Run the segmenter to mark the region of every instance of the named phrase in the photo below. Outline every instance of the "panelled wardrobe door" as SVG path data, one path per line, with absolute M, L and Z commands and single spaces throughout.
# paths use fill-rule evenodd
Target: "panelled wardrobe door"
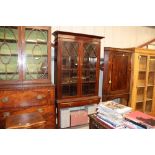
M 23 48 L 23 60 L 24 64 L 23 73 L 23 79 L 24 83 L 31 83 L 33 80 L 33 83 L 45 83 L 50 82 L 50 74 L 51 70 L 50 59 L 51 56 L 50 51 L 50 40 L 51 31 L 49 27 L 22 27 L 23 34 L 22 38 Z
M 20 29 L 19 27 L 7 26 L 0 26 L 0 84 L 7 84 L 12 83 L 10 84 L 16 83 L 20 83 L 21 79 L 21 61 L 20 45 Z
M 103 101 L 109 100 L 117 98 L 126 98 L 128 102 L 129 96 L 130 83 L 131 65 L 131 50 L 125 49 L 109 48 L 105 48 L 104 60 L 105 60 L 104 64 L 104 68 L 103 87 Z

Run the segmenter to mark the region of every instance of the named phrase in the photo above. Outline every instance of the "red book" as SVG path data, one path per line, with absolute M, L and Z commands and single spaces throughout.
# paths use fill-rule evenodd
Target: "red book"
M 155 128 L 155 117 L 148 115 L 139 111 L 136 111 L 129 113 L 125 115 L 125 119 L 132 122 L 133 123 L 134 123 L 145 128 Z

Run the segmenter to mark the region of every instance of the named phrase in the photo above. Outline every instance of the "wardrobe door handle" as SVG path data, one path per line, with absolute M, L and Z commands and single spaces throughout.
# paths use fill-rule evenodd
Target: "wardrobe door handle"
M 2 103 L 7 103 L 9 100 L 9 98 L 7 97 L 5 97 L 1 99 Z

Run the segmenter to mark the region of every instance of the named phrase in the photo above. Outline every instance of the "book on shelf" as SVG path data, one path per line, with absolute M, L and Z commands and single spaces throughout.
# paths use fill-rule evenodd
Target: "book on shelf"
M 151 129 L 151 128 L 155 128 L 155 117 L 149 115 L 141 112 L 139 111 L 136 111 L 129 113 L 124 116 L 126 120 L 130 121 L 131 122 L 144 128 Z
M 105 111 L 113 113 L 117 113 L 121 115 L 128 113 L 132 111 L 132 108 L 118 103 L 113 101 L 108 101 L 106 102 L 100 102 L 98 106 L 98 109 L 101 110 L 101 109 Z

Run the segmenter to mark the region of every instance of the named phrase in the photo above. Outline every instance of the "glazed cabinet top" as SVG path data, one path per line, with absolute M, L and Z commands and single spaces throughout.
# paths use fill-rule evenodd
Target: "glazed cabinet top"
M 35 27 L 29 26 L 25 27 L 21 26 L 0 26 L 0 85 L 11 84 L 23 84 L 44 83 L 50 83 L 51 81 L 51 69 L 50 65 L 51 53 L 51 28 L 49 27 Z
M 77 98 L 87 96 L 98 96 L 98 88 L 99 76 L 100 44 L 100 40 L 104 37 L 90 35 L 67 32 L 57 31 L 52 34 L 55 36 L 55 48 L 56 64 L 55 81 L 57 85 L 57 95 L 58 99 Z

